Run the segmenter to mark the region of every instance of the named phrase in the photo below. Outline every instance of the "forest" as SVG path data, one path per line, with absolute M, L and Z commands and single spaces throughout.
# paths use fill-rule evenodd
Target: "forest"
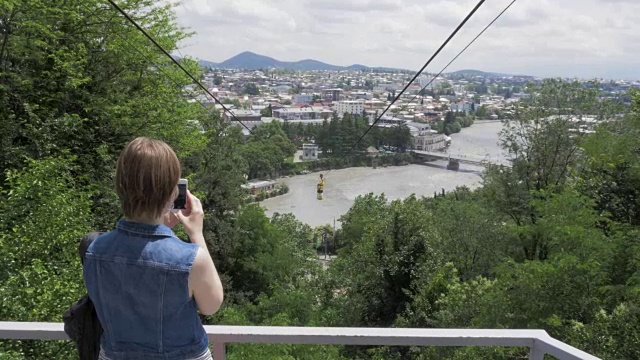
M 334 167 L 341 168 L 352 166 L 361 166 L 370 165 L 371 161 L 366 157 L 366 149 L 371 146 L 381 149 L 385 147 L 393 149 L 397 156 L 387 156 L 379 159 L 379 163 L 399 163 L 410 162 L 410 156 L 404 154 L 410 147 L 412 143 L 412 137 L 408 126 L 397 126 L 389 128 L 374 128 L 358 142 L 359 137 L 365 132 L 369 126 L 368 120 L 361 116 L 355 116 L 345 113 L 341 119 L 335 113 L 330 121 L 325 121 L 321 124 L 292 124 L 288 122 L 281 124 L 275 120 L 271 122 L 252 129 L 247 139 L 239 142 L 239 150 L 246 162 L 248 179 L 267 178 L 293 174 L 302 170 L 327 170 Z M 321 151 L 319 162 L 293 163 L 293 157 L 297 149 L 301 149 L 304 143 L 316 143 Z
M 553 337 L 607 360 L 640 359 L 640 92 L 633 93 L 631 107 L 598 99 L 596 90 L 556 79 L 528 88 L 529 100 L 517 104 L 512 119 L 506 120 L 500 143 L 512 159 L 510 167 L 489 166 L 482 176 L 482 187 L 476 190 L 461 188 L 444 196 L 389 201 L 382 193 L 358 197 L 334 234 L 333 227 L 310 228 L 291 215 L 277 214 L 268 219 L 260 205 L 243 203 L 241 186 L 250 173 L 258 145 L 288 155 L 295 147 L 286 131 L 267 126 L 245 140 L 239 126 L 233 126 L 184 97 L 181 89 L 192 82 L 107 4 L 96 0 L 5 0 L 0 10 L 0 321 L 61 322 L 64 311 L 85 293 L 77 247 L 81 237 L 91 230 L 111 230 L 121 215 L 113 184 L 116 157 L 128 141 L 140 135 L 167 141 L 180 156 L 184 174 L 205 208 L 205 237 L 225 287 L 225 303 L 219 313 L 202 319 L 207 324 L 376 327 L 545 329 Z M 527 357 L 527 348 L 463 348 L 270 345 L 235 344 L 228 347 L 228 359 L 521 359 Z M 129 0 L 120 4 L 168 50 L 173 51 L 190 33 L 176 25 L 172 7 L 149 0 Z M 0 341 L 0 359 L 78 359 L 71 341 Z M 338 256 L 325 271 L 317 261 L 316 250 L 321 233 L 328 230 L 332 252 Z M 588 114 L 598 117 L 595 133 L 577 132 L 574 120 Z M 195 60 L 180 60 L 194 74 L 201 72 Z M 338 154 L 349 141 L 326 146 Z

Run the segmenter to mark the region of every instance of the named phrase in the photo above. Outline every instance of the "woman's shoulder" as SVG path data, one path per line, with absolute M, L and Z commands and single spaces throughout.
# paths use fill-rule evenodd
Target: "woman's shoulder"
M 178 268 L 186 270 L 191 267 L 195 259 L 199 247 L 198 245 L 186 242 L 174 236 L 175 237 L 167 237 L 161 240 L 152 242 L 147 245 L 144 253 L 147 258 L 153 261 L 163 263 L 170 266 L 174 265 Z

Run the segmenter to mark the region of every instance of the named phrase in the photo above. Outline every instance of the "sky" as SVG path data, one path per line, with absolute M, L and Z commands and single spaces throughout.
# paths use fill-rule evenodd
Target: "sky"
M 473 8 L 478 0 L 183 0 L 175 8 L 178 23 L 196 33 L 181 44 L 181 54 L 219 63 L 245 50 L 285 61 L 295 61 L 309 58 L 336 65 L 360 64 L 418 70 Z M 511 8 L 450 67 L 448 71 L 467 69 L 545 77 L 564 77 L 622 79 L 640 80 L 640 0 L 518 0 Z M 512 0 L 488 0 L 426 70 L 433 73 L 439 71 L 502 10 L 509 4 Z

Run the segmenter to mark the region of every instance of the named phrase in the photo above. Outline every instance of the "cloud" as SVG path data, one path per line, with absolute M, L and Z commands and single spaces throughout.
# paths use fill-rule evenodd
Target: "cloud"
M 358 12 L 391 11 L 395 11 L 401 8 L 402 4 L 401 0 L 300 0 L 303 5 L 311 10 L 324 10 L 329 9 L 337 11 Z
M 284 60 L 311 58 L 340 65 L 360 64 L 418 69 L 476 4 L 478 0 L 440 0 L 434 1 L 412 0 L 184 0 L 176 9 L 179 24 L 190 28 L 198 34 L 185 42 L 182 52 L 213 61 L 221 61 L 242 51 L 249 50 Z M 637 76 L 638 69 L 630 66 L 640 60 L 640 47 L 636 46 L 640 32 L 640 1 L 636 0 L 518 0 L 450 69 L 473 68 L 490 71 L 526 73 L 543 76 L 560 75 L 590 77 L 626 74 Z M 491 0 L 484 4 L 428 70 L 438 71 L 501 11 L 509 4 L 512 0 Z

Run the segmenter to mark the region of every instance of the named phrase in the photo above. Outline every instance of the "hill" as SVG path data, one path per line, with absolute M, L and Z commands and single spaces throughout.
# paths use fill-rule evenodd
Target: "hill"
M 229 69 L 247 69 L 274 68 L 296 70 L 326 70 L 330 71 L 351 70 L 367 70 L 390 71 L 406 71 L 408 70 L 379 67 L 369 67 L 364 65 L 356 64 L 348 66 L 340 66 L 329 64 L 316 60 L 308 59 L 292 62 L 281 61 L 270 57 L 247 51 L 230 58 L 220 63 L 210 62 L 212 61 L 201 60 L 200 64 L 207 67 Z
M 520 75 L 508 74 L 488 72 L 470 69 L 461 70 L 449 73 L 447 75 L 465 76 L 469 76 L 492 77 L 529 77 L 533 78 L 532 76 L 526 75 Z

